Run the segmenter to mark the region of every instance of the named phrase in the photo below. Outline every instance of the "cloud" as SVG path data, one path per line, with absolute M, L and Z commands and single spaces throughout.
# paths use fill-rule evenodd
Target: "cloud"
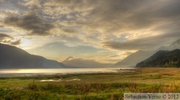
M 0 40 L 1 42 L 6 40 L 7 39 L 12 39 L 12 37 L 8 35 L 1 33 L 0 34 Z
M 13 16 L 7 17 L 4 21 L 5 24 L 13 27 L 17 27 L 21 29 L 23 29 L 30 32 L 29 36 L 30 35 L 46 35 L 50 34 L 49 31 L 50 30 L 54 27 L 53 25 L 47 22 L 40 18 L 40 16 L 39 16 L 34 13 L 30 13 L 28 14 L 23 16 L 17 17 L 19 16 Z
M 95 3 L 94 4 L 93 9 L 91 9 L 85 17 L 89 18 L 84 22 L 80 23 L 88 29 L 97 30 L 100 34 L 99 38 L 100 37 L 97 41 L 102 42 L 104 43 L 103 47 L 110 47 L 111 49 L 122 50 L 129 49 L 127 50 L 134 49 L 132 50 L 139 49 L 154 49 L 171 42 L 176 39 L 179 38 L 179 27 L 180 21 L 178 21 L 180 14 L 179 12 L 180 8 L 179 6 L 180 2 L 177 0 L 170 1 L 166 0 L 157 0 L 156 2 L 152 1 L 144 0 L 138 0 L 134 1 L 130 0 L 102 0 L 102 1 Z M 128 38 L 124 39 L 122 43 L 122 41 L 121 37 L 124 35 L 122 34 L 126 34 Z M 112 39 L 111 40 L 107 40 L 107 38 L 102 38 L 103 36 L 107 36 Z M 93 3 L 93 0 L 91 1 L 89 0 L 89 2 Z M 89 32 L 89 34 L 94 34 L 91 32 Z M 115 40 L 117 41 L 113 41 L 113 39 Z
M 21 39 L 15 39 L 12 37 L 6 34 L 0 33 L 0 43 L 3 43 L 13 45 L 20 45 L 21 43 Z
M 157 49 L 161 47 L 165 44 L 166 44 L 166 45 L 171 43 L 180 38 L 180 37 L 179 33 L 167 33 L 167 34 L 155 36 L 143 38 L 136 39 L 122 42 L 114 41 L 112 41 L 104 42 L 103 45 L 108 48 L 120 50 L 148 50 Z M 168 40 L 170 41 L 167 41 Z
M 50 34 L 50 30 L 55 27 L 59 28 L 58 25 L 62 26 L 64 22 L 68 23 L 69 22 L 73 22 L 75 27 L 76 27 L 80 30 L 82 34 L 86 35 L 87 29 L 97 31 L 101 33 L 103 37 L 103 34 L 111 34 L 115 36 L 119 36 L 126 33 L 130 35 L 139 34 L 146 34 L 141 32 L 148 31 L 153 31 L 157 28 L 167 23 L 172 22 L 177 19 L 179 15 L 179 11 L 180 7 L 178 6 L 180 3 L 178 0 L 169 1 L 167 0 L 159 0 L 155 1 L 143 0 L 105 0 L 100 1 L 94 0 L 54 0 L 50 1 L 46 0 L 42 1 L 38 0 L 32 0 L 28 1 L 23 1 L 18 4 L 24 3 L 24 6 L 28 6 L 28 10 L 36 12 L 28 15 L 20 15 L 21 17 L 12 16 L 6 19 L 7 23 L 10 20 L 16 19 L 15 23 L 19 24 L 12 26 L 17 26 L 24 29 L 33 32 L 30 34 L 45 35 Z M 68 24 L 65 31 L 72 32 L 74 30 L 68 29 L 71 24 Z M 58 22 L 57 27 L 52 23 Z M 33 18 L 35 20 L 29 21 L 25 21 Z M 89 34 L 93 34 L 92 31 L 89 31 Z M 152 35 L 149 32 L 148 35 Z M 12 22 L 9 24 L 12 25 Z M 70 18 L 67 16 L 71 16 Z M 25 24 L 29 23 L 29 25 Z M 60 34 L 64 32 L 58 33 Z
M 21 43 L 21 39 L 17 39 L 19 40 L 11 41 L 10 44 L 13 45 L 20 45 Z
M 170 0 L 159 0 L 155 1 L 143 0 L 103 0 L 99 1 L 95 0 L 76 0 L 78 1 L 70 0 L 54 0 L 55 3 L 60 5 L 64 10 L 63 12 L 69 12 L 67 13 L 62 13 L 66 15 L 71 15 L 71 13 L 75 14 L 80 16 L 80 18 L 73 16 L 75 25 L 79 26 L 78 30 L 80 30 L 83 35 L 81 39 L 87 42 L 101 46 L 100 44 L 101 42 L 105 43 L 106 47 L 117 43 L 118 44 L 124 41 L 122 44 L 126 45 L 130 44 L 131 45 L 124 47 L 120 47 L 126 49 L 145 49 L 150 47 L 155 48 L 159 47 L 156 45 L 167 45 L 164 43 L 170 43 L 174 39 L 178 37 L 174 34 L 179 32 L 179 22 L 178 20 L 180 16 L 179 9 L 180 11 L 180 6 L 178 6 L 180 3 L 178 0 L 168 1 Z M 171 36 L 171 39 L 163 38 L 163 37 Z M 154 38 L 158 38 L 154 41 L 156 42 L 150 40 Z M 144 41 L 144 40 L 148 41 L 144 43 L 137 43 Z M 161 42 L 162 39 L 168 42 Z M 132 48 L 131 44 L 136 45 Z M 122 37 L 126 34 L 126 38 Z M 70 21 L 66 19 L 66 22 Z M 115 45 L 114 49 L 117 49 Z M 89 38 L 90 36 L 94 39 Z M 80 34 L 74 33 L 78 35 Z M 147 40 L 146 39 L 151 39 Z

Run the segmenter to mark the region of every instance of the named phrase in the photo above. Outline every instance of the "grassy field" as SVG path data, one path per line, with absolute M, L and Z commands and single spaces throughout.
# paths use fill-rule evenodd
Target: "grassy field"
M 133 69 L 133 72 L 119 73 L 112 73 L 90 74 L 82 74 L 60 75 L 44 76 L 28 77 L 24 77 L 0 78 L 0 100 L 123 100 L 123 93 L 170 93 L 168 92 L 175 93 L 180 93 L 180 69 L 176 68 L 145 68 L 143 69 Z

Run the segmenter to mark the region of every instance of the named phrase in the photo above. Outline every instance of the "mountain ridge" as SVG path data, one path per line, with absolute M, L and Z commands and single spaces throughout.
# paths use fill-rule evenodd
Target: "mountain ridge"
M 169 45 L 168 46 L 164 46 L 158 49 L 161 50 L 169 50 L 170 51 L 176 49 L 180 49 L 180 39 L 177 40 Z
M 133 53 L 121 61 L 116 63 L 114 66 L 115 67 L 135 67 L 137 63 L 143 61 L 145 59 L 146 59 L 152 55 L 154 55 L 152 54 L 156 51 L 144 51 L 140 50 L 138 51 L 134 53 Z
M 60 68 L 65 67 L 62 63 L 52 60 L 47 59 L 41 56 L 34 55 L 30 54 L 27 52 L 19 48 L 12 46 L 0 43 L 0 69 L 17 68 L 26 68 L 24 69 L 29 68 Z

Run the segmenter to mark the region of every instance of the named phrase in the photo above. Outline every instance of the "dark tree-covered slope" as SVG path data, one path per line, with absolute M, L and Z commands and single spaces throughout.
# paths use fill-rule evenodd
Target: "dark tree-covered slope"
M 180 67 L 180 50 L 178 49 L 174 49 L 176 50 L 168 51 L 159 51 L 149 58 L 137 64 L 136 67 Z

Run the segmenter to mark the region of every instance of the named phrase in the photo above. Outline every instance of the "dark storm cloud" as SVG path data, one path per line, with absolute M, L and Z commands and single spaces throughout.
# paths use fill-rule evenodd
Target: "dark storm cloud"
M 46 35 L 50 34 L 49 31 L 51 29 L 54 27 L 53 25 L 42 19 L 37 15 L 33 13 L 30 13 L 30 14 L 18 17 L 16 16 L 7 17 L 4 21 L 5 24 L 11 26 L 21 28 L 23 29 L 31 32 L 30 35 Z

